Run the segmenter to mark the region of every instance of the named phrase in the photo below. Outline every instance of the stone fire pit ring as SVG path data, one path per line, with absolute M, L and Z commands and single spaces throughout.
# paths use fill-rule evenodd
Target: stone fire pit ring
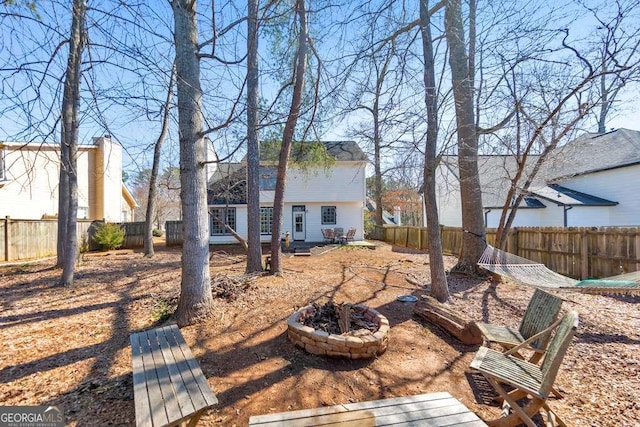
M 304 325 L 301 320 L 308 316 L 312 316 L 315 312 L 315 308 L 311 305 L 302 307 L 290 316 L 287 322 L 289 340 L 296 346 L 312 354 L 353 359 L 362 359 L 371 358 L 384 353 L 388 345 L 389 321 L 376 310 L 360 304 L 355 306 L 364 310 L 364 316 L 370 321 L 379 325 L 377 332 L 357 336 L 346 334 L 341 335 L 333 334 Z

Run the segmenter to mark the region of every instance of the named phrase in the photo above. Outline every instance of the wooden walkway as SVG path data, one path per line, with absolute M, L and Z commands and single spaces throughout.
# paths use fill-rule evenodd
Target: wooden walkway
M 249 421 L 249 427 L 266 427 L 285 426 L 289 427 L 308 426 L 339 426 L 343 427 L 356 426 L 362 427 L 373 426 L 414 426 L 439 427 L 448 426 L 479 427 L 487 425 L 459 401 L 446 392 L 434 393 L 365 402 L 340 405 L 256 416 L 252 416 Z

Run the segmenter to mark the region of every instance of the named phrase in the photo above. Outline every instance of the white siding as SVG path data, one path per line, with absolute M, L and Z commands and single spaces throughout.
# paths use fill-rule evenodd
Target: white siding
M 366 195 L 365 172 L 365 162 L 339 162 L 329 171 L 316 169 L 307 171 L 303 171 L 293 168 L 288 171 L 287 183 L 283 213 L 281 239 L 288 230 L 293 240 L 293 215 L 292 206 L 305 206 L 305 242 L 323 242 L 321 228 L 329 228 L 342 227 L 345 232 L 352 227 L 356 228 L 355 240 L 364 240 L 364 216 L 363 212 Z M 245 205 L 236 205 L 236 231 L 246 239 L 247 233 L 247 210 Z M 336 224 L 321 224 L 321 206 L 336 206 Z M 273 206 L 274 191 L 260 191 L 261 206 L 266 207 Z M 231 236 L 210 236 L 210 243 L 234 243 L 235 239 Z M 271 240 L 271 235 L 262 235 L 261 240 L 266 242 Z
M 452 173 L 450 169 L 441 164 L 436 171 L 436 197 L 440 223 L 446 226 L 461 227 L 462 223 L 462 213 L 460 197 L 459 182 L 456 176 Z
M 104 190 L 103 194 L 104 218 L 108 221 L 117 222 L 121 220 L 123 208 L 122 189 L 122 148 L 117 144 L 106 138 L 99 138 L 100 148 L 97 153 L 103 156 Z
M 559 183 L 561 185 L 571 189 L 616 202 L 618 202 L 618 206 L 608 207 L 577 207 L 568 212 L 569 225 L 576 226 L 580 225 L 599 226 L 640 226 L 640 197 L 637 190 L 640 186 L 640 165 L 635 165 L 576 177 Z
M 302 170 L 294 168 L 290 168 L 287 175 L 287 185 L 285 189 L 285 203 L 310 202 L 323 202 L 327 201 L 342 202 L 349 202 L 358 201 L 364 203 L 366 197 L 365 176 L 365 163 L 347 162 L 337 162 L 330 170 L 318 169 Z M 261 191 L 261 202 L 273 202 L 274 191 Z
M 7 179 L 0 188 L 0 217 L 9 216 L 18 219 L 39 219 L 46 215 L 50 216 L 57 215 L 58 210 L 59 156 L 59 145 L 6 143 L 4 147 Z M 86 211 L 88 219 L 105 219 L 116 222 L 121 220 L 123 211 L 129 208 L 122 195 L 122 150 L 119 145 L 106 139 L 99 139 L 105 147 L 104 151 L 96 145 L 79 147 L 77 165 L 79 217 L 83 218 Z M 104 162 L 97 161 L 96 156 L 104 156 Z M 104 206 L 104 212 L 99 211 L 103 208 L 98 208 L 99 202 Z M 103 173 L 105 180 L 97 179 Z M 104 189 L 98 189 L 97 185 L 104 185 Z M 105 168 L 97 170 L 101 164 Z
M 284 239 L 287 231 L 290 233 L 290 239 L 293 240 L 293 215 L 292 206 L 304 205 L 306 209 L 305 218 L 305 241 L 310 242 L 322 242 L 323 238 L 321 228 L 329 228 L 342 227 L 346 233 L 350 227 L 356 228 L 355 240 L 364 240 L 364 234 L 363 228 L 364 224 L 362 203 L 358 202 L 329 202 L 327 203 L 285 203 L 283 211 L 282 230 L 281 239 Z M 246 205 L 233 205 L 236 209 L 236 232 L 246 239 L 248 231 L 247 222 L 247 212 Z M 321 224 L 321 206 L 336 206 L 336 213 L 337 219 L 336 224 Z M 237 241 L 232 235 L 225 235 L 221 236 L 210 236 L 210 243 L 237 243 Z M 271 239 L 271 235 L 261 235 L 261 242 L 269 242 Z M 263 207 L 273 206 L 270 204 L 262 204 Z
M 10 216 L 17 219 L 40 219 L 45 215 L 56 215 L 58 210 L 59 155 L 57 147 L 15 144 L 15 146 L 4 146 L 7 178 L 0 190 L 0 217 Z M 87 166 L 89 162 L 89 151 L 82 147 L 79 151 L 78 166 L 78 202 L 80 207 L 89 207 L 89 190 Z
M 539 226 L 563 226 L 563 208 L 549 202 L 543 201 L 547 208 L 531 209 L 520 209 L 516 212 L 516 216 L 513 223 L 512 227 Z M 499 223 L 501 213 L 501 209 L 493 209 L 486 215 L 487 223 L 489 228 L 496 228 Z
M 558 183 L 562 186 L 591 195 L 617 202 L 618 206 L 575 206 L 567 210 L 567 226 L 640 226 L 640 198 L 637 194 L 637 190 L 640 185 L 640 165 L 634 165 L 575 177 Z M 437 194 L 439 214 L 441 223 L 448 226 L 462 226 L 459 184 L 457 179 L 447 167 L 440 166 L 437 171 Z M 517 212 L 513 226 L 564 226 L 564 209 L 550 201 L 541 200 L 547 208 L 535 209 L 522 209 Z M 497 208 L 487 214 L 488 227 L 496 227 L 499 220 L 500 212 Z
M 350 227 L 356 228 L 355 240 L 364 240 L 363 225 L 363 206 L 361 202 L 325 202 L 323 203 L 308 203 L 304 204 L 306 209 L 306 222 L 305 226 L 306 232 L 306 241 L 315 242 L 322 242 L 323 238 L 321 228 L 333 228 L 340 227 L 344 229 L 345 234 Z M 336 224 L 321 224 L 321 206 L 336 206 Z M 283 232 L 289 231 L 293 230 L 293 215 L 291 207 L 292 203 L 285 205 L 285 215 L 283 218 Z M 304 203 L 296 203 L 296 205 L 300 205 Z

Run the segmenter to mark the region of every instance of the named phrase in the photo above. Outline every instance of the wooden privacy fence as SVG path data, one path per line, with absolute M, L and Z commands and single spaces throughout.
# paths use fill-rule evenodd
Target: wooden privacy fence
M 508 237 L 507 251 L 532 261 L 542 263 L 552 270 L 562 275 L 579 279 L 609 277 L 624 273 L 640 270 L 640 227 L 518 227 L 511 230 Z M 428 237 L 426 228 L 397 226 L 376 226 L 370 235 L 374 239 L 381 240 L 394 245 L 424 250 L 428 250 Z M 443 252 L 448 255 L 458 256 L 461 250 L 463 234 L 462 228 L 441 226 Z M 486 229 L 487 240 L 491 245 L 495 240 L 496 229 Z
M 166 221 L 165 224 L 166 246 L 182 245 L 183 241 L 183 232 L 182 221 Z
M 5 218 L 0 219 L 0 262 L 15 261 L 53 256 L 57 255 L 57 219 L 30 220 Z M 129 248 L 142 247 L 144 239 L 144 222 L 121 223 L 126 233 L 122 248 Z M 86 247 L 91 250 L 98 249 L 92 238 L 94 221 L 86 220 L 77 220 L 77 227 L 78 242 L 81 248 Z

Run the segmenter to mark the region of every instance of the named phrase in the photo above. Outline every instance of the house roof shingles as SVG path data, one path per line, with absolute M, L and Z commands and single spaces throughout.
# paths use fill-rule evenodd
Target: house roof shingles
M 584 193 L 579 193 L 556 184 L 573 177 L 628 166 L 640 163 L 640 131 L 625 129 L 619 129 L 603 134 L 587 133 L 554 150 L 543 164 L 529 189 L 533 197 L 539 197 L 556 203 L 570 205 L 610 206 L 618 203 Z M 504 202 L 511 179 L 517 171 L 516 159 L 512 156 L 496 155 L 479 155 L 478 165 L 484 206 L 488 208 L 501 207 Z M 443 156 L 442 163 L 458 177 L 457 156 Z M 539 156 L 529 156 L 524 176 L 527 176 Z M 544 207 L 543 203 L 534 206 L 527 203 L 527 207 Z

